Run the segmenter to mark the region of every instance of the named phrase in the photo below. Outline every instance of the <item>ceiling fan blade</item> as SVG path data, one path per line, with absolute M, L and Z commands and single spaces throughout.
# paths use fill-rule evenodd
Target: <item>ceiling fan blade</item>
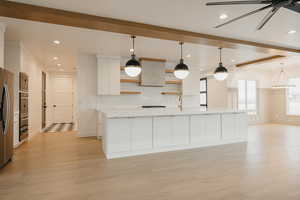
M 210 2 L 206 3 L 207 6 L 222 5 L 241 5 L 245 4 L 243 5 L 250 4 L 268 4 L 273 2 L 270 0 L 253 0 L 251 1 L 234 1 L 218 2 Z
M 235 18 L 228 21 L 222 24 L 215 26 L 215 28 L 218 28 L 233 22 L 243 18 L 251 15 L 261 11 L 269 8 L 273 6 L 272 5 L 268 5 L 250 12 Z
M 267 14 L 260 23 L 257 28 L 257 30 L 258 30 L 262 29 L 265 25 L 274 15 L 281 7 L 274 7 L 272 10 L 267 13 Z
M 295 3 L 290 5 L 284 6 L 284 8 L 286 8 L 290 10 L 294 11 L 298 13 L 300 13 L 300 1 L 296 2 Z

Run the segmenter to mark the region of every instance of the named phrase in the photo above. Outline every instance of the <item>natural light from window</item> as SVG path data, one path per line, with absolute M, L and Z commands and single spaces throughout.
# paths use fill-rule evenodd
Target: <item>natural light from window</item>
M 290 115 L 300 115 L 300 78 L 292 78 L 294 79 L 289 79 L 289 85 L 294 85 L 297 87 L 292 87 L 287 89 L 287 114 Z
M 255 115 L 257 114 L 257 85 L 255 80 L 239 80 L 238 83 L 238 109 L 240 110 L 247 111 L 248 114 Z

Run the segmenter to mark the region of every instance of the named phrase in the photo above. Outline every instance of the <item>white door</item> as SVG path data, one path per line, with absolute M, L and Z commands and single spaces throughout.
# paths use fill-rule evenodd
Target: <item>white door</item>
M 53 99 L 54 119 L 54 123 L 69 123 L 73 122 L 73 80 L 72 76 L 55 76 L 53 80 Z

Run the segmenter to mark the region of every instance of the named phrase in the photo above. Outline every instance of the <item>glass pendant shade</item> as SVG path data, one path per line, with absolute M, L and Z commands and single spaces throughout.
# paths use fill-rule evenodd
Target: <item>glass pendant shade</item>
M 288 76 L 287 75 L 284 71 L 282 68 L 278 76 L 278 77 L 273 80 L 272 87 L 274 89 L 282 89 L 296 87 L 296 85 L 293 85 L 289 84 L 288 80 Z
M 215 79 L 221 81 L 225 80 L 228 76 L 228 70 L 223 66 L 221 62 L 219 63 L 219 67 L 215 70 L 214 75 Z
M 135 55 L 132 55 L 132 57 L 126 64 L 125 68 L 125 72 L 128 76 L 133 77 L 134 77 L 138 76 L 141 72 L 142 68 L 141 70 L 141 66 L 139 62 L 139 61 L 136 60 Z
M 224 81 L 228 76 L 228 70 L 223 66 L 222 61 L 222 48 L 219 48 L 220 52 L 220 60 L 219 65 L 216 69 L 214 73 L 214 78 L 219 81 Z
M 175 66 L 174 72 L 174 76 L 177 78 L 182 80 L 186 78 L 189 74 L 189 69 L 187 65 L 183 63 L 185 62 L 184 61 L 182 57 L 182 48 L 183 42 L 180 42 L 181 48 L 181 56 L 180 63 Z
M 135 77 L 139 75 L 140 74 L 142 69 L 140 63 L 136 58 L 134 53 L 135 51 L 134 46 L 134 42 L 135 36 L 131 36 L 133 44 L 133 48 L 129 50 L 131 51 L 129 52 L 132 52 L 131 59 L 128 61 L 127 62 L 125 66 L 125 70 L 124 68 L 126 74 L 131 77 Z
M 185 79 L 189 74 L 189 70 L 187 65 L 183 63 L 183 59 L 180 59 L 180 63 L 176 65 L 174 72 L 175 77 L 179 79 Z

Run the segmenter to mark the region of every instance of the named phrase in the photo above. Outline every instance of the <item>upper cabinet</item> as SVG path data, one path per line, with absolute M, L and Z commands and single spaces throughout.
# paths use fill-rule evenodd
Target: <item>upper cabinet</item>
M 120 57 L 104 56 L 99 56 L 98 54 L 97 58 L 98 76 L 98 95 L 120 95 L 120 73 L 121 59 Z

